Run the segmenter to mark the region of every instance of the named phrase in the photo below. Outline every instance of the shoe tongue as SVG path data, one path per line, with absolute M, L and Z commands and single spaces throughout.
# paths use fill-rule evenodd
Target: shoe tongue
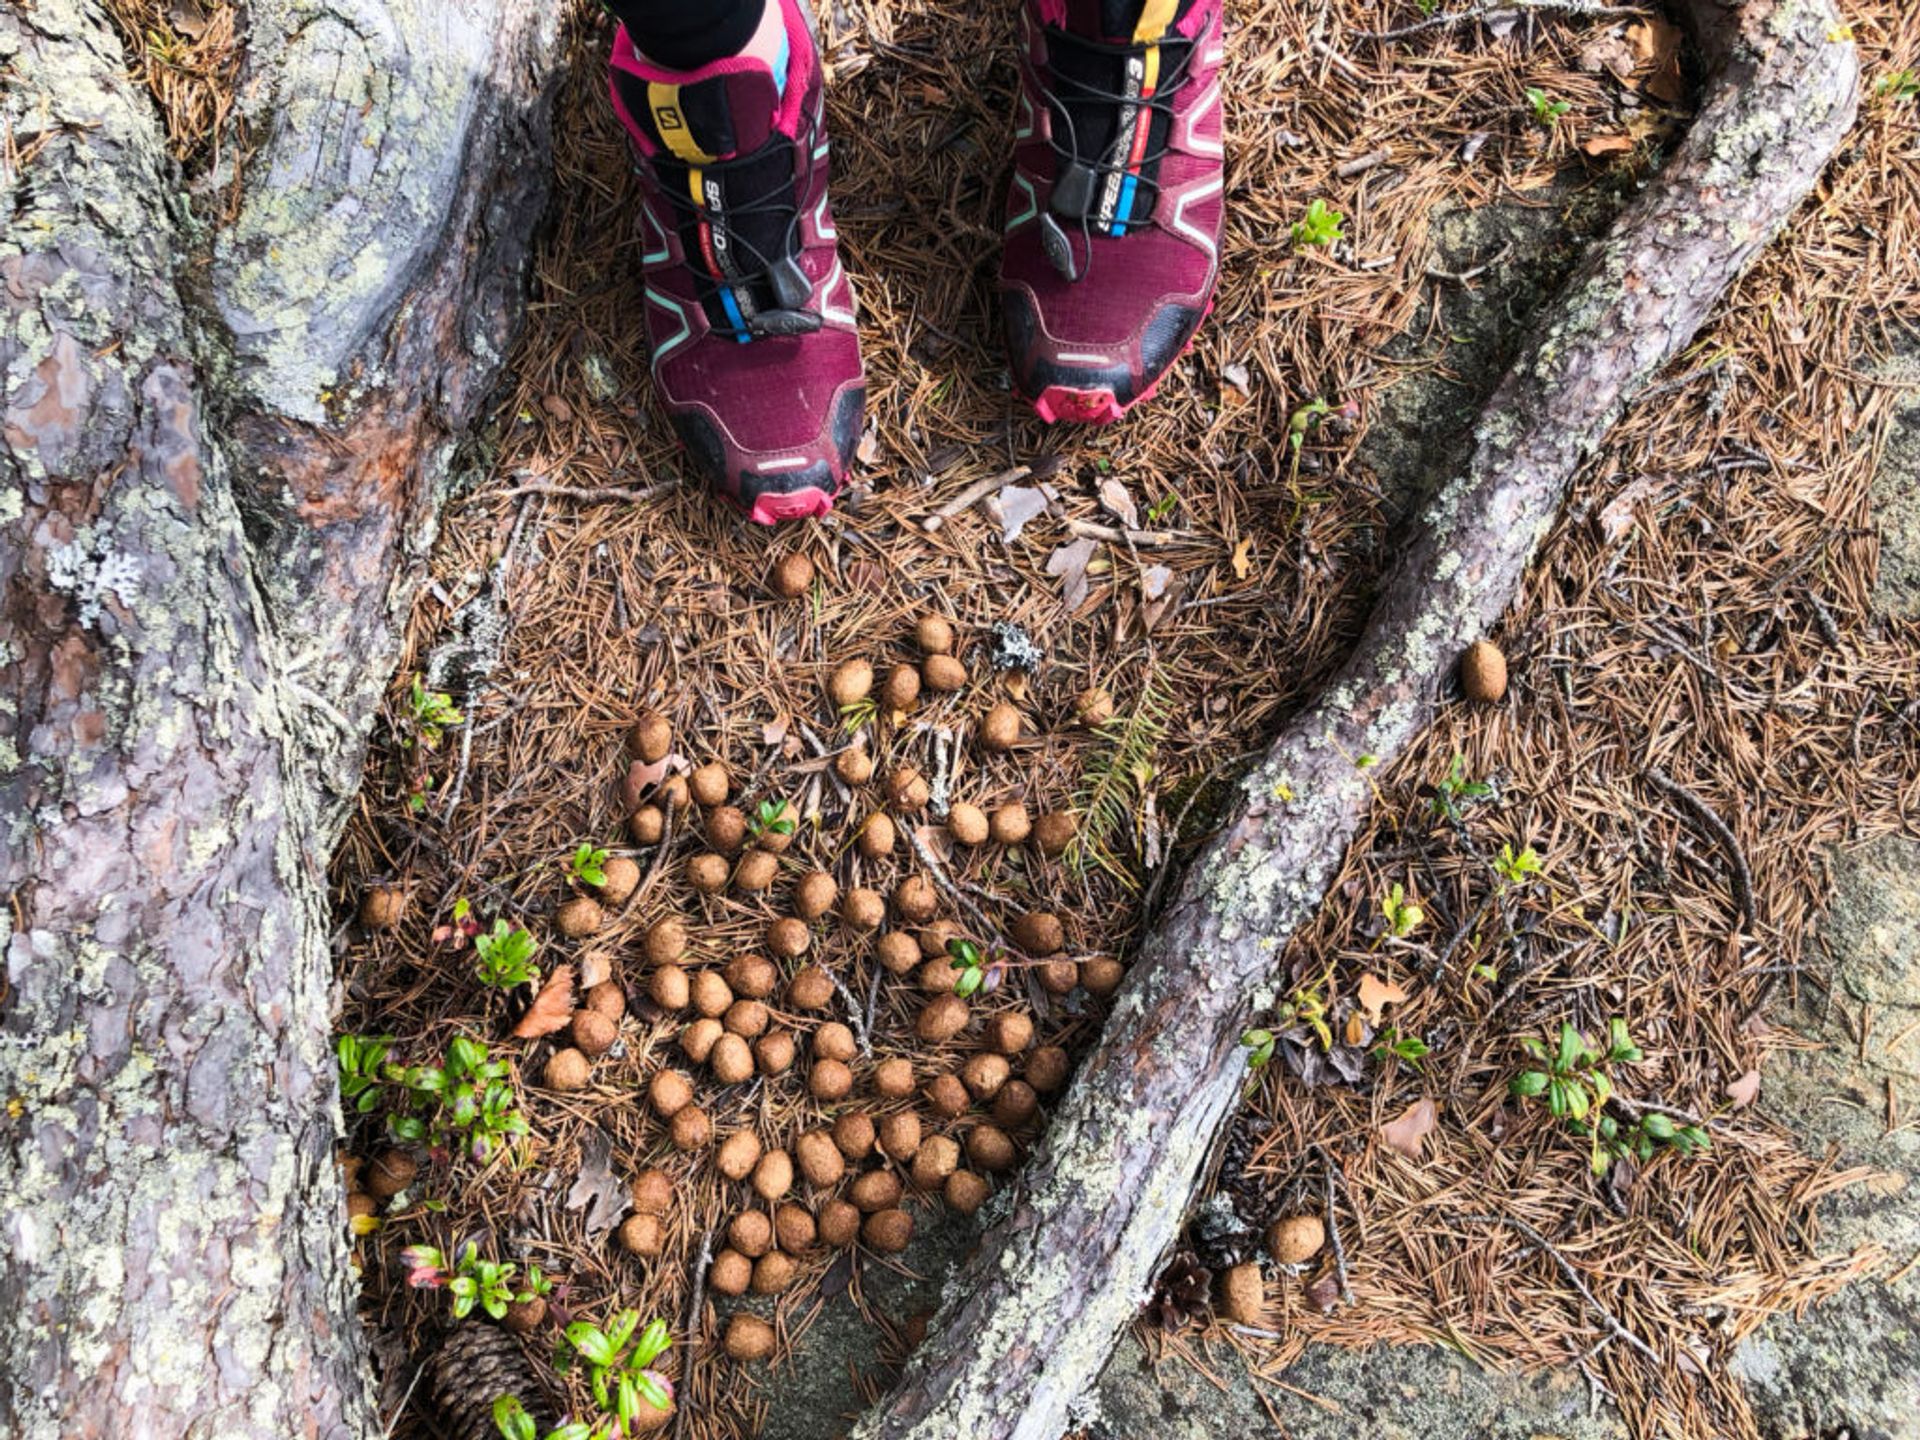
M 1107 43 L 1127 44 L 1159 38 L 1170 30 L 1178 13 L 1184 6 L 1183 0 L 1066 0 L 1067 30 L 1073 34 Z
M 781 97 L 770 70 L 756 60 L 736 59 L 720 63 L 732 67 L 717 73 L 695 72 L 699 78 L 677 83 L 658 80 L 647 82 L 645 125 L 668 152 L 688 164 L 702 164 L 754 153 L 776 132 Z

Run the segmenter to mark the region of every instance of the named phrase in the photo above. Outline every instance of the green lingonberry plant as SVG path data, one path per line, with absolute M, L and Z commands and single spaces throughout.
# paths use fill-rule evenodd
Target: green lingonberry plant
M 1403 1061 L 1416 1071 L 1422 1070 L 1422 1062 L 1431 1052 L 1431 1047 L 1417 1035 L 1404 1034 L 1390 1026 L 1373 1048 L 1373 1056 L 1383 1061 L 1390 1057 Z
M 539 972 L 532 962 L 538 947 L 531 934 L 523 928 L 509 926 L 505 919 L 496 919 L 491 931 L 474 935 L 476 973 L 481 983 L 495 988 L 508 989 L 537 980 Z
M 630 1434 L 641 1415 L 641 1401 L 658 1411 L 673 1407 L 672 1383 L 650 1365 L 672 1345 L 666 1322 L 656 1317 L 634 1338 L 640 1315 L 631 1309 L 620 1312 L 605 1330 L 584 1320 L 567 1325 L 564 1335 L 574 1351 L 588 1363 L 591 1390 L 600 1410 L 618 1422 L 618 1434 Z
M 1330 208 L 1325 201 L 1316 198 L 1309 205 L 1303 219 L 1294 223 L 1291 228 L 1291 238 L 1296 246 L 1324 247 L 1346 238 L 1342 226 L 1345 216 L 1343 212 Z
M 505 1142 L 528 1133 L 528 1122 L 520 1112 L 508 1076 L 507 1061 L 489 1059 L 486 1044 L 461 1035 L 450 1043 L 443 1066 L 387 1066 L 387 1077 L 404 1086 L 411 1097 L 411 1113 L 389 1116 L 389 1128 L 397 1139 L 441 1147 L 457 1143 L 476 1159 L 486 1160 Z
M 1611 1019 L 1605 1049 L 1595 1046 L 1571 1022 L 1562 1022 L 1556 1039 L 1523 1038 L 1522 1046 L 1540 1068 L 1522 1070 L 1511 1079 L 1508 1092 L 1517 1099 L 1530 1102 L 1544 1098 L 1550 1112 L 1576 1134 L 1591 1141 L 1591 1165 L 1596 1174 L 1604 1174 L 1616 1160 L 1630 1156 L 1644 1163 L 1660 1148 L 1667 1147 L 1688 1156 L 1710 1149 L 1709 1137 L 1702 1127 L 1627 1103 L 1616 1095 L 1611 1066 L 1637 1064 L 1645 1058 L 1642 1049 L 1632 1041 L 1624 1019 Z M 1608 1111 L 1609 1104 L 1629 1113 L 1626 1124 Z
M 1571 102 L 1556 99 L 1543 89 L 1529 88 L 1525 92 L 1534 122 L 1549 129 L 1572 109 Z
M 1394 938 L 1405 939 L 1425 921 L 1424 910 L 1419 904 L 1407 898 L 1402 884 L 1394 883 L 1381 903 L 1382 912 L 1388 923 L 1389 932 Z
M 512 1302 L 524 1303 L 551 1291 L 551 1285 L 536 1267 L 530 1267 L 527 1283 L 515 1290 L 515 1264 L 482 1259 L 476 1242 L 469 1240 L 451 1265 L 443 1251 L 431 1245 L 418 1244 L 402 1248 L 401 1257 L 408 1270 L 407 1284 L 415 1288 L 444 1288 L 449 1292 L 454 1318 L 463 1319 L 477 1307 L 496 1320 L 503 1318 Z
M 370 1113 L 380 1102 L 387 1077 L 385 1060 L 393 1038 L 343 1035 L 337 1039 L 336 1049 L 340 1068 L 340 1081 L 343 1101 L 354 1113 Z
M 1511 843 L 1506 843 L 1492 862 L 1494 869 L 1507 884 L 1516 887 L 1525 886 L 1532 878 L 1544 875 L 1544 862 L 1529 844 L 1516 851 Z
M 1878 81 L 1875 90 L 1876 95 L 1899 102 L 1920 98 L 1920 73 L 1912 69 L 1901 69 L 1887 74 Z
M 596 848 L 589 842 L 584 842 L 578 846 L 569 863 L 572 876 L 582 883 L 596 888 L 605 884 L 606 878 L 604 868 L 609 854 L 604 848 Z
M 1429 803 L 1432 817 L 1437 820 L 1443 818 L 1454 824 L 1462 823 L 1471 804 L 1490 796 L 1494 788 L 1487 782 L 1469 779 L 1466 773 L 1464 757 L 1457 752 L 1453 757 L 1449 773 L 1433 786 L 1433 795 Z
M 401 737 L 404 744 L 416 742 L 427 749 L 436 749 L 444 737 L 445 731 L 463 724 L 464 718 L 447 693 L 427 690 L 421 677 L 416 675 L 412 680 L 408 694 L 408 717 L 410 735 Z
M 955 981 L 954 993 L 961 998 L 967 998 L 978 992 L 988 980 L 989 974 L 985 953 L 972 941 L 955 937 L 948 940 L 946 948 L 952 967 L 960 972 Z
M 788 813 L 788 804 L 783 798 L 776 797 L 760 801 L 748 823 L 749 835 L 755 839 L 764 834 L 774 834 L 790 836 L 795 832 L 795 821 Z

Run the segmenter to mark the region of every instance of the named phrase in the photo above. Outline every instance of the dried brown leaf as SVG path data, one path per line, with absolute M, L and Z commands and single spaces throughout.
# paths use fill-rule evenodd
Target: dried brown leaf
M 515 1038 L 535 1038 L 553 1033 L 569 1024 L 574 1009 L 573 992 L 573 967 L 568 964 L 560 964 L 547 978 L 524 1015 L 511 1032 Z
M 1383 980 L 1369 972 L 1362 975 L 1358 985 L 1358 1001 L 1369 1022 L 1377 1026 L 1380 1022 L 1385 1005 L 1406 1001 L 1408 993 L 1396 983 Z
M 1411 1105 L 1395 1119 L 1380 1126 L 1380 1135 L 1384 1144 L 1411 1160 L 1421 1160 L 1425 1141 L 1437 1122 L 1437 1107 L 1431 1099 L 1422 1098 Z

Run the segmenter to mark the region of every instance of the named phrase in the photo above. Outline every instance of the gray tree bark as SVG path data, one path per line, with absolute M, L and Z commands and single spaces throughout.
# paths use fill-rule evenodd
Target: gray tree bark
M 1855 115 L 1859 67 L 1829 0 L 1688 0 L 1680 6 L 1712 71 L 1697 120 L 1655 183 L 1627 209 L 1549 309 L 1476 423 L 1472 456 L 1434 499 L 1388 577 L 1360 645 L 1326 690 L 1288 725 L 1244 785 L 1237 815 L 1208 846 L 1142 947 L 1100 1041 L 1053 1118 L 1004 1220 L 963 1271 L 896 1389 L 855 1429 L 855 1440 L 1052 1440 L 1141 1303 L 1187 1212 L 1205 1159 L 1246 1074 L 1238 1039 L 1251 1012 L 1271 1005 L 1285 942 L 1318 908 L 1371 793 L 1357 756 L 1392 760 L 1417 735 L 1463 647 L 1486 632 L 1508 605 L 1573 476 L 1636 392 L 1689 342 L 1724 292 L 1806 196 Z
M 344 1241 L 325 873 L 381 688 L 393 665 L 415 557 L 430 533 L 453 443 L 473 419 L 516 324 L 530 232 L 544 204 L 550 94 L 562 51 L 558 8 L 535 0 L 255 0 L 240 93 L 257 150 L 243 162 L 238 217 L 221 227 L 191 214 L 150 104 L 96 0 L 35 0 L 0 10 L 9 233 L 0 243 L 0 721 L 0 945 L 0 1434 L 22 1437 L 341 1437 L 377 1434 Z

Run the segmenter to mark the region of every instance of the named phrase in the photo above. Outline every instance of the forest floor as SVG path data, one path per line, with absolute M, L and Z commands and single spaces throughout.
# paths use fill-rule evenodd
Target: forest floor
M 607 22 L 583 13 L 561 115 L 553 218 L 505 397 L 440 532 L 355 820 L 337 858 L 343 1034 L 392 1037 L 391 1060 L 438 1064 L 458 1036 L 488 1044 L 529 1131 L 480 1161 L 442 1144 L 358 1240 L 369 1321 L 383 1337 L 396 1435 L 435 1433 L 418 1366 L 450 1319 L 445 1289 L 409 1287 L 403 1246 L 462 1247 L 559 1281 L 528 1350 L 552 1395 L 587 1404 L 583 1381 L 551 1365 L 561 1320 L 666 1319 L 685 1436 L 830 1435 L 907 1353 L 950 1257 L 1011 1192 L 996 1136 L 1024 1150 L 1046 1119 L 1039 1046 L 1082 1053 L 1168 873 L 1206 834 L 1234 776 L 1352 643 L 1401 523 L 1464 440 L 1467 420 L 1527 319 L 1689 118 L 1678 37 L 1658 20 L 1512 17 L 1369 41 L 1421 17 L 1412 0 L 1241 7 L 1229 36 L 1227 236 L 1218 310 L 1153 404 L 1111 430 L 1047 429 L 1009 399 L 992 294 L 1015 77 L 1012 8 L 919 0 L 823 12 L 837 219 L 862 306 L 870 427 L 854 492 L 828 521 L 770 533 L 743 524 L 688 484 L 673 433 L 651 407 L 640 335 L 633 174 L 603 93 Z M 1920 799 L 1919 626 L 1881 593 L 1870 491 L 1904 394 L 1881 366 L 1920 321 L 1920 86 L 1920 17 L 1886 0 L 1846 6 L 1868 81 L 1857 130 L 1815 194 L 1690 350 L 1594 457 L 1499 636 L 1513 680 L 1499 705 L 1443 704 L 1425 741 L 1377 777 L 1378 803 L 1315 927 L 1289 950 L 1286 1009 L 1254 1021 L 1275 1038 L 1221 1154 L 1208 1207 L 1136 1341 L 1163 1368 L 1234 1374 L 1262 1408 L 1296 1403 L 1308 1345 L 1438 1344 L 1492 1368 L 1578 1367 L 1636 1435 L 1758 1434 L 1737 1356 L 1769 1315 L 1912 1262 L 1871 1239 L 1824 1244 L 1820 1202 L 1873 1173 L 1795 1135 L 1769 1110 L 1774 1082 L 1814 1040 L 1769 1016 L 1825 993 L 1829 847 L 1912 832 Z M 795 1204 L 816 1220 L 852 1180 L 753 1191 L 720 1173 L 716 1143 L 676 1147 L 652 1086 L 680 1069 L 712 1131 L 783 1151 L 852 1110 L 953 1139 L 995 1192 L 972 1220 L 915 1188 L 905 1159 L 856 1159 L 920 1232 L 915 1248 L 793 1246 L 793 1265 L 754 1268 L 776 1294 L 730 1298 L 706 1283 L 702 1254 L 752 1242 L 740 1212 Z M 790 1033 L 799 1059 L 725 1086 L 686 1056 L 661 956 L 708 981 L 741 956 L 800 941 L 832 987 L 821 1008 L 780 984 L 743 1023 Z M 481 984 L 466 920 L 528 932 L 541 978 L 615 982 L 617 1032 L 580 1089 L 548 1084 L 561 1036 L 509 1038 L 527 997 Z M 717 763 L 744 814 L 793 819 L 770 889 L 695 889 L 707 818 L 674 806 L 664 842 L 637 842 L 627 814 Z M 1596 1167 L 1593 1140 L 1508 1087 L 1571 1027 L 1602 1043 L 1617 1018 L 1634 1053 L 1570 1069 L 1609 1074 L 1651 1149 Z M 871 856 L 857 843 L 906 766 L 966 803 L 1073 817 L 1071 844 L 955 845 L 929 805 Z M 933 614 L 955 627 L 965 684 L 902 706 L 836 707 L 826 684 L 843 663 L 916 664 L 915 622 Z M 779 930 L 809 872 L 890 897 L 891 919 L 937 957 L 927 971 L 897 976 L 838 914 Z M 1268 1220 L 1313 1214 L 1339 1238 L 1299 1266 L 1265 1263 L 1258 1314 L 1216 1308 L 1211 1273 L 1258 1254 Z M 984 1053 L 1024 1016 L 1035 1035 L 1010 1058 L 1039 1094 L 942 1113 L 923 1091 Z M 916 1032 L 953 937 L 1014 958 L 973 995 L 968 1029 L 936 1042 Z M 584 937 L 560 934 L 581 845 L 635 862 L 638 886 Z M 773 1321 L 772 1364 L 726 1359 L 720 1338 L 738 1310 Z M 658 1167 L 672 1189 L 661 1223 L 624 1231 L 633 1177 Z M 205 86 L 161 89 L 186 126 L 218 110 L 217 55 Z M 1342 239 L 1300 246 L 1291 231 L 1315 199 L 1343 213 Z M 632 762 L 627 734 L 645 713 L 671 726 L 665 757 Z M 354 918 L 370 886 L 403 895 L 398 921 L 371 931 Z M 981 744 L 985 712 L 1002 701 L 1021 716 L 1010 748 Z M 934 865 L 936 928 L 895 888 Z M 778 562 L 803 554 L 814 575 L 797 598 L 770 589 Z M 354 1119 L 353 1154 L 381 1149 L 385 1103 Z M 1177 1431 L 1109 1413 L 1093 1431 L 1126 1440 Z M 853 1314 L 865 1325 L 831 1355 L 807 1340 Z M 851 748 L 877 762 L 872 780 L 847 785 L 833 766 Z M 884 1060 L 911 1067 L 913 1094 L 875 1092 Z M 1061 942 L 1028 942 L 1030 912 L 1058 917 Z M 1086 724 L 1087 691 L 1110 695 L 1113 718 Z M 850 1044 L 851 1095 L 823 1063 Z M 460 716 L 440 726 L 419 697 L 442 693 Z M 1704 1154 L 1674 1147 L 1675 1125 L 1707 1134 Z M 1015 626 L 1042 658 L 1012 666 Z M 1889 1078 L 1884 1128 L 1905 1123 Z

